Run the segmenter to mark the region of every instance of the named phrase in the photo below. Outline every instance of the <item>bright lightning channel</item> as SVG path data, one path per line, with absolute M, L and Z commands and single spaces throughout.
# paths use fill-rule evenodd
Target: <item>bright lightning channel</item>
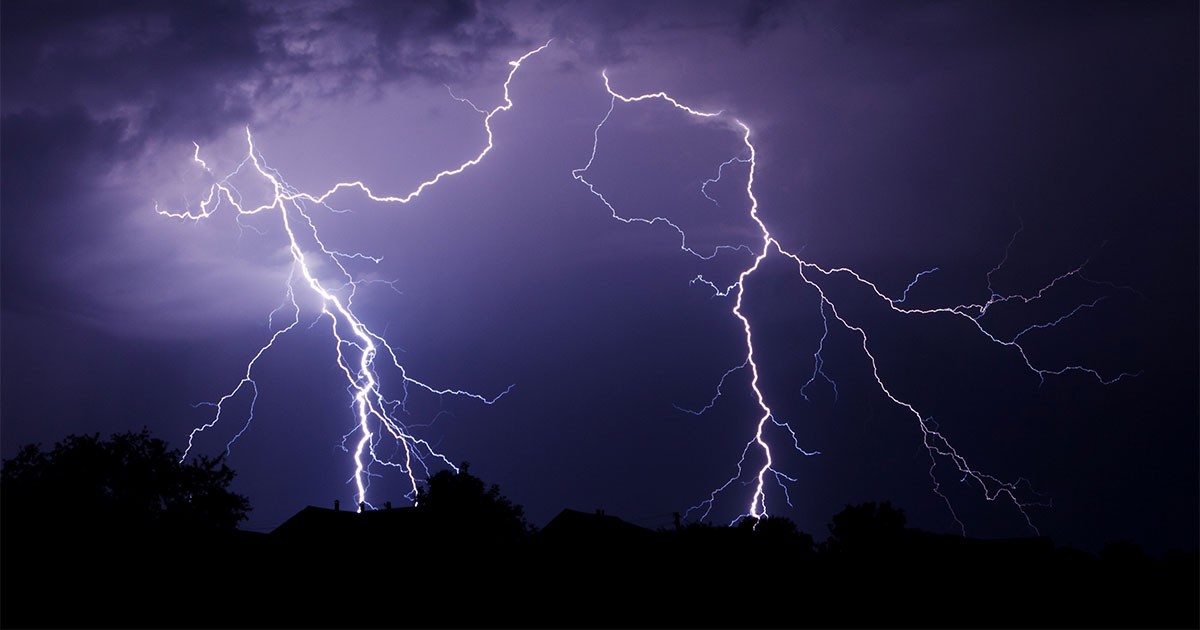
M 342 438 L 343 450 L 353 438 L 353 479 L 358 504 L 369 508 L 368 493 L 373 465 L 397 468 L 406 475 L 414 501 L 419 483 L 431 473 L 426 462 L 430 457 L 457 471 L 457 467 L 427 441 L 419 437 L 400 418 L 396 410 L 404 411 L 410 386 L 433 394 L 470 397 L 490 406 L 514 387 L 489 396 L 458 389 L 436 387 L 410 376 L 385 338 L 372 330 L 357 316 L 352 303 L 360 284 L 342 263 L 343 259 L 360 258 L 378 263 L 382 259 L 361 253 L 344 253 L 327 247 L 310 215 L 310 205 L 337 212 L 326 204 L 331 197 L 344 189 L 357 189 L 373 202 L 408 204 L 428 188 L 481 162 L 494 146 L 492 118 L 513 108 L 508 88 L 523 62 L 550 46 L 550 41 L 508 63 L 511 67 L 504 82 L 502 104 L 486 112 L 465 99 L 450 95 L 484 115 L 483 124 L 488 142 L 476 156 L 451 169 L 443 170 L 401 196 L 378 195 L 361 181 L 340 182 L 320 194 L 305 193 L 289 185 L 276 170 L 269 167 L 255 145 L 250 129 L 246 128 L 246 155 L 232 172 L 219 178 L 200 156 L 200 145 L 196 145 L 192 160 L 216 179 L 196 211 L 173 212 L 156 206 L 156 213 L 173 218 L 197 221 L 210 217 L 224 203 L 230 205 L 238 217 L 277 212 L 292 261 L 284 303 L 268 316 L 273 329 L 276 316 L 288 315 L 288 324 L 274 331 L 267 342 L 251 357 L 237 385 L 214 403 L 200 403 L 216 409 L 211 420 L 191 431 L 183 458 L 188 456 L 198 435 L 220 423 L 227 403 L 245 391 L 250 397 L 249 410 L 241 428 L 226 445 L 227 452 L 252 423 L 259 388 L 253 377 L 256 364 L 280 338 L 300 324 L 300 311 L 295 294 L 306 290 L 319 300 L 322 308 L 317 321 L 327 317 L 339 367 L 345 377 L 357 426 Z M 274 191 L 270 201 L 255 207 L 246 207 L 232 179 L 248 167 Z M 395 400 L 384 393 L 384 376 L 377 367 L 378 361 L 399 371 L 401 396 Z M 313 270 L 317 262 L 331 263 L 341 277 L 342 286 L 332 286 L 318 278 Z M 381 457 L 375 449 L 386 433 L 400 446 L 397 459 Z
M 844 316 L 819 280 L 842 275 L 869 289 L 893 312 L 914 316 L 951 316 L 965 318 L 989 341 L 1016 352 L 1039 379 L 1071 372 L 1084 372 L 1105 385 L 1136 374 L 1123 373 L 1108 377 L 1081 364 L 1052 368 L 1036 366 L 1019 340 L 1029 331 L 1053 327 L 1081 311 L 1095 307 L 1100 300 L 1082 304 L 1054 320 L 1030 326 L 1007 339 L 989 330 L 982 321 L 992 306 L 1006 302 L 1031 303 L 1070 277 L 1095 285 L 1113 285 L 1084 277 L 1086 262 L 1054 279 L 1033 295 L 997 293 L 991 276 L 1006 263 L 1017 230 L 1002 260 L 987 273 L 988 300 L 934 308 L 909 308 L 903 304 L 922 277 L 939 271 L 935 268 L 917 273 L 899 298 L 892 298 L 851 268 L 824 268 L 783 247 L 762 220 L 754 188 L 758 157 L 749 126 L 721 111 L 708 112 L 692 108 L 662 91 L 627 97 L 613 89 L 607 72 L 601 73 L 611 101 L 607 112 L 594 129 L 591 154 L 586 164 L 570 173 L 608 209 L 613 219 L 629 224 L 665 225 L 677 232 L 680 250 L 704 260 L 743 250 L 752 259 L 725 288 L 699 275 L 691 282 L 709 287 L 715 296 L 733 299 L 731 313 L 741 326 L 745 349 L 744 360 L 721 376 L 715 397 L 700 410 L 679 409 L 699 416 L 713 407 L 730 375 L 746 369 L 759 412 L 751 436 L 745 443 L 731 476 L 688 512 L 706 520 L 720 494 L 748 475 L 754 489 L 743 516 L 759 519 L 769 516 L 767 490 L 771 481 L 779 485 L 789 506 L 788 484 L 797 480 L 777 468 L 768 433 L 784 430 L 796 451 L 811 456 L 820 452 L 802 448 L 793 426 L 776 416 L 760 386 L 760 367 L 756 360 L 753 324 L 743 310 L 747 282 L 773 253 L 792 261 L 801 279 L 817 293 L 824 328 L 813 358 L 813 373 L 801 389 L 802 396 L 819 379 L 829 384 L 837 396 L 837 383 L 825 373 L 823 355 L 831 319 L 859 337 L 877 387 L 890 401 L 914 417 L 930 460 L 929 474 L 934 492 L 943 499 L 960 530 L 966 531 L 934 473 L 939 462 L 950 462 L 965 480 L 974 480 L 988 501 L 1004 498 L 1014 505 L 1033 531 L 1037 530 L 1025 508 L 1046 502 L 1018 497 L 1024 479 L 1005 481 L 973 467 L 925 415 L 890 390 L 880 374 L 867 330 Z M 549 42 L 515 59 L 503 85 L 503 104 L 487 111 L 450 91 L 450 97 L 483 114 L 488 143 L 476 156 L 425 181 L 404 196 L 379 196 L 361 181 L 340 182 L 319 195 L 297 191 L 266 164 L 246 129 L 247 154 L 238 167 L 212 184 L 198 211 L 172 212 L 155 207 L 161 215 L 199 221 L 214 213 L 224 200 L 240 217 L 278 210 L 292 259 L 285 300 L 270 316 L 289 312 L 291 322 L 276 331 L 249 361 L 238 385 L 210 406 L 215 408 L 213 419 L 190 432 L 186 458 L 198 434 L 217 425 L 227 402 L 246 389 L 251 395 L 250 409 L 243 426 L 227 445 L 228 449 L 251 424 L 258 389 L 252 375 L 257 361 L 284 335 L 300 324 L 300 311 L 295 292 L 305 288 L 320 299 L 337 351 L 337 362 L 347 381 L 357 424 L 343 439 L 343 445 L 357 434 L 353 452 L 355 484 L 359 503 L 366 506 L 372 465 L 397 467 L 407 475 L 415 497 L 420 471 L 428 476 L 427 457 L 458 468 L 397 418 L 394 409 L 403 409 L 410 385 L 435 394 L 472 397 L 490 406 L 513 387 L 490 397 L 462 390 L 434 387 L 409 376 L 385 338 L 369 329 L 353 312 L 353 297 L 363 281 L 355 280 L 340 260 L 358 258 L 380 262 L 378 257 L 332 250 L 322 242 L 309 213 L 309 203 L 335 212 L 326 202 L 342 189 L 356 189 L 375 202 L 406 204 L 422 194 L 424 190 L 479 163 L 493 149 L 492 117 L 513 107 L 508 87 L 524 61 L 548 47 Z M 687 232 L 667 217 L 624 217 L 586 177 L 597 157 L 602 131 L 619 104 L 631 105 L 660 101 L 688 116 L 727 123 L 739 136 L 745 152 L 717 165 L 716 176 L 702 182 L 700 193 L 715 204 L 706 187 L 721 180 L 726 167 L 736 163 L 748 165 L 745 193 L 749 203 L 746 214 L 758 228 L 757 245 L 723 243 L 703 252 L 689 244 Z M 249 165 L 275 192 L 270 202 L 251 208 L 244 207 L 232 179 Z M 403 395 L 398 401 L 385 396 L 375 361 L 381 353 L 400 372 Z M 342 287 L 329 288 L 313 274 L 310 259 L 330 261 L 345 279 Z M 386 432 L 403 448 L 400 462 L 378 457 L 375 448 Z M 200 155 L 197 144 L 193 161 L 217 178 Z M 747 463 L 753 452 L 763 461 L 756 469 Z
M 742 478 L 755 488 L 746 507 L 733 521 L 748 517 L 759 519 L 769 516 L 767 489 L 772 481 L 781 487 L 788 506 L 791 502 L 787 484 L 797 480 L 778 469 L 768 434 L 774 427 L 785 431 L 794 449 L 807 456 L 818 455 L 820 451 L 803 449 L 792 425 L 776 416 L 759 385 L 761 368 L 756 360 L 753 323 L 743 310 L 747 282 L 771 254 L 792 260 L 801 279 L 817 293 L 824 329 L 815 353 L 813 374 L 801 389 L 801 394 L 819 378 L 829 383 L 837 395 L 837 384 L 823 371 L 825 342 L 829 332 L 830 319 L 858 337 L 876 386 L 889 400 L 914 418 L 930 461 L 929 474 L 934 492 L 943 500 L 961 533 L 966 530 L 934 472 L 940 461 L 950 463 L 963 479 L 977 484 L 988 502 L 1003 498 L 1013 505 L 1031 529 L 1038 532 L 1026 508 L 1049 503 L 1031 490 L 1036 499 L 1025 498 L 1020 486 L 1028 487 L 1027 480 L 1005 481 L 975 468 L 934 424 L 911 403 L 894 394 L 881 376 L 867 330 L 844 315 L 819 281 L 834 276 L 845 276 L 874 293 L 891 311 L 908 316 L 947 316 L 967 319 L 987 340 L 1017 353 L 1029 370 L 1043 380 L 1048 376 L 1080 371 L 1107 385 L 1136 374 L 1124 373 L 1106 377 L 1094 369 L 1079 364 L 1053 368 L 1037 366 L 1019 341 L 1028 331 L 1055 326 L 1099 301 L 1083 304 L 1052 321 L 1033 325 L 1006 339 L 990 331 L 982 320 L 992 306 L 1006 302 L 1029 303 L 1039 299 L 1063 280 L 1073 277 L 1094 285 L 1106 284 L 1082 276 L 1086 262 L 1052 280 L 1034 295 L 1000 294 L 993 288 L 992 275 L 1004 265 L 1012 245 L 1011 240 L 1003 258 L 987 275 L 989 297 L 985 302 L 926 309 L 904 307 L 908 294 L 923 276 L 936 272 L 936 268 L 918 273 L 896 300 L 850 268 L 824 268 L 782 247 L 759 215 L 759 203 L 754 190 L 758 156 L 748 125 L 723 113 L 702 111 L 684 104 L 663 91 L 627 97 L 613 89 L 607 71 L 601 73 L 610 101 L 608 111 L 594 128 L 591 155 L 584 166 L 571 172 L 608 210 L 613 218 L 627 224 L 666 225 L 679 235 L 680 249 L 705 261 L 733 250 L 752 252 L 751 262 L 740 271 L 735 282 L 723 288 L 699 275 L 691 282 L 709 287 L 717 297 L 733 298 L 731 313 L 741 326 L 745 350 L 743 362 L 722 374 L 714 398 L 699 410 L 676 408 L 698 416 L 714 407 L 728 378 L 735 372 L 749 370 L 749 386 L 757 405 L 759 415 L 730 477 L 684 515 L 698 513 L 701 521 L 708 518 L 719 496 Z M 647 218 L 623 216 L 587 177 L 600 148 L 602 131 L 619 104 L 629 106 L 646 102 L 662 102 L 686 116 L 722 122 L 739 135 L 745 150 L 717 166 L 717 177 L 703 181 L 700 192 L 715 204 L 706 187 L 720 180 L 726 167 L 737 162 L 749 166 L 744 192 L 749 203 L 746 213 L 758 229 L 758 246 L 720 245 L 710 252 L 699 252 L 689 245 L 686 231 L 664 215 Z M 763 463 L 755 469 L 748 463 L 753 452 Z

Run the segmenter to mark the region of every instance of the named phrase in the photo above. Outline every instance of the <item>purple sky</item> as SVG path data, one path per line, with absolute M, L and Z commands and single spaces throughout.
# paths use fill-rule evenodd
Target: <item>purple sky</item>
M 228 393 L 271 333 L 267 316 L 283 300 L 290 265 L 277 218 L 236 219 L 227 207 L 201 223 L 168 219 L 154 207 L 195 208 L 211 180 L 191 161 L 194 141 L 213 170 L 228 173 L 244 155 L 247 124 L 263 157 L 298 189 L 318 193 L 343 180 L 363 180 L 379 194 L 399 194 L 477 154 L 486 142 L 481 116 L 446 90 L 487 109 L 500 105 L 507 62 L 553 38 L 511 81 L 512 110 L 493 117 L 495 147 L 480 164 L 433 187 L 408 205 L 380 204 L 348 191 L 315 218 L 329 246 L 384 257 L 380 264 L 350 263 L 358 277 L 395 282 L 366 285 L 355 300 L 360 316 L 399 350 L 413 377 L 490 396 L 517 385 L 492 407 L 470 399 L 414 395 L 407 419 L 443 453 L 501 489 L 541 525 L 562 508 L 601 509 L 648 527 L 664 525 L 729 479 L 758 416 L 744 371 L 729 376 L 720 403 L 700 418 L 674 409 L 706 405 L 724 372 L 745 360 L 732 302 L 688 281 L 699 274 L 727 284 L 751 261 L 743 251 L 704 262 L 683 252 L 670 227 L 620 223 L 570 172 L 588 163 L 595 128 L 609 109 L 601 69 L 623 95 L 664 90 L 693 107 L 728 113 L 723 123 L 702 123 L 658 103 L 619 106 L 602 132 L 590 180 L 627 217 L 672 217 L 698 248 L 753 243 L 757 233 L 745 211 L 746 166 L 734 163 L 705 200 L 699 185 L 745 148 L 728 121 L 736 117 L 752 128 L 760 216 L 783 247 L 822 267 L 851 267 L 894 297 L 922 270 L 940 268 L 913 289 L 910 306 L 929 307 L 987 300 L 987 275 L 1023 225 L 992 285 L 1000 293 L 1032 293 L 1086 261 L 1085 278 L 1063 283 L 1031 306 L 996 308 L 987 325 L 1007 335 L 1104 297 L 1059 327 L 1023 337 L 1032 360 L 1049 369 L 1084 363 L 1106 376 L 1142 372 L 1108 386 L 1080 372 L 1039 380 L 1012 349 L 991 344 L 962 317 L 899 317 L 850 282 L 827 283 L 841 313 L 869 331 L 881 375 L 980 469 L 1008 481 L 1024 478 L 1054 506 L 1027 511 L 1042 533 L 1084 548 L 1127 537 L 1155 550 L 1196 544 L 1198 533 L 1198 161 L 1197 10 L 1193 3 L 908 3 L 834 2 L 488 3 L 5 2 L 2 19 L 2 444 L 4 458 L 28 442 L 52 443 L 70 433 L 150 429 L 179 447 L 211 413 L 190 405 Z M 747 283 L 744 311 L 754 324 L 762 390 L 814 457 L 804 457 L 775 435 L 778 469 L 797 480 L 769 495 L 771 510 L 821 538 L 827 518 L 847 503 L 891 499 L 922 529 L 956 531 L 948 507 L 933 491 L 918 424 L 875 386 L 857 334 L 832 326 L 822 358 L 838 390 L 818 383 L 802 394 L 822 332 L 818 294 L 775 255 Z M 249 527 L 268 530 L 305 505 L 353 502 L 351 459 L 337 446 L 355 421 L 327 332 L 312 313 L 256 366 L 256 417 L 228 459 L 255 507 Z M 1028 535 L 1020 512 L 943 472 L 939 481 L 970 535 Z M 753 489 L 735 482 L 714 504 L 714 521 L 743 512 Z M 244 404 L 196 444 L 214 455 L 244 421 Z M 374 496 L 400 502 L 398 485 L 385 476 Z

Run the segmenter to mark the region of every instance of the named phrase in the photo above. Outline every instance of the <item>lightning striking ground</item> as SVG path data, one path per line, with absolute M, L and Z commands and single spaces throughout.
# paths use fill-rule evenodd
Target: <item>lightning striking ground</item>
M 268 166 L 256 147 L 249 127 L 245 130 L 247 154 L 232 172 L 219 178 L 200 156 L 200 145 L 196 145 L 192 160 L 216 179 L 196 211 L 173 212 L 156 206 L 156 211 L 167 217 L 197 221 L 210 217 L 225 202 L 239 217 L 272 212 L 277 213 L 291 259 L 284 303 L 267 318 L 273 327 L 278 314 L 289 313 L 288 324 L 274 331 L 267 342 L 253 355 L 237 385 L 214 403 L 201 403 L 216 409 L 212 419 L 190 432 L 183 459 L 189 455 L 199 434 L 219 424 L 228 402 L 245 392 L 249 397 L 249 410 L 242 427 L 226 445 L 227 452 L 251 425 L 259 390 L 253 376 L 257 361 L 274 347 L 275 342 L 300 324 L 301 312 L 295 293 L 306 290 L 321 302 L 319 321 L 326 318 L 337 359 L 349 392 L 356 426 L 342 438 L 342 448 L 352 453 L 354 486 L 358 505 L 370 508 L 368 493 L 373 466 L 395 467 L 407 476 L 413 499 L 422 480 L 430 475 L 430 458 L 457 471 L 457 467 L 426 440 L 417 436 L 401 418 L 411 386 L 433 394 L 470 397 L 490 406 L 514 387 L 487 396 L 460 389 L 435 387 L 410 375 L 385 337 L 371 330 L 356 313 L 352 304 L 358 289 L 365 281 L 356 279 L 342 263 L 342 259 L 359 258 L 379 263 L 380 258 L 361 253 L 346 253 L 329 248 L 321 239 L 311 214 L 314 207 L 336 212 L 327 202 L 342 190 L 356 189 L 376 203 L 407 204 L 428 188 L 481 162 L 494 146 L 491 119 L 514 106 L 508 89 L 522 63 L 549 46 L 549 42 L 508 63 L 511 67 L 504 82 L 502 104 L 486 112 L 465 99 L 450 95 L 484 115 L 483 124 L 487 137 L 486 145 L 476 156 L 451 169 L 443 170 L 402 196 L 378 195 L 360 181 L 340 182 L 320 194 L 305 193 L 289 185 L 277 171 Z M 254 207 L 243 205 L 243 196 L 231 180 L 248 168 L 271 187 L 271 200 Z M 321 280 L 313 270 L 317 260 L 331 264 L 338 274 L 337 284 Z M 380 456 L 376 448 L 386 434 L 399 445 L 397 458 Z M 383 381 L 390 379 L 389 370 L 398 375 L 400 396 L 389 395 Z
M 723 286 L 699 274 L 691 282 L 709 289 L 714 297 L 731 300 L 730 312 L 740 331 L 744 349 L 742 360 L 719 378 L 716 395 L 700 409 L 676 408 L 698 416 L 713 408 L 732 377 L 746 375 L 757 409 L 731 475 L 685 514 L 707 520 L 719 497 L 740 483 L 754 488 L 739 518 L 763 519 L 771 514 L 767 496 L 778 485 L 787 504 L 791 505 L 790 487 L 798 478 L 782 470 L 772 444 L 781 440 L 806 457 L 820 455 L 820 451 L 804 447 L 793 421 L 778 417 L 760 384 L 762 369 L 756 349 L 754 323 L 744 307 L 749 283 L 770 256 L 789 261 L 803 283 L 815 293 L 823 325 L 810 376 L 799 391 L 807 401 L 809 388 L 824 383 L 838 396 L 838 383 L 825 372 L 824 352 L 832 324 L 856 336 L 876 387 L 892 404 L 912 418 L 927 454 L 933 491 L 942 498 L 959 530 L 966 531 L 947 495 L 941 491 L 937 468 L 948 465 L 962 480 L 974 483 L 987 501 L 1005 500 L 1013 505 L 1033 531 L 1038 531 L 1027 509 L 1047 502 L 1022 479 L 1007 481 L 975 468 L 916 404 L 894 394 L 878 366 L 867 325 L 854 319 L 830 294 L 825 282 L 832 278 L 847 278 L 896 314 L 908 317 L 962 318 L 991 343 L 1016 354 L 1039 379 L 1079 371 L 1107 385 L 1133 374 L 1104 375 L 1085 365 L 1045 366 L 1036 362 L 1021 342 L 1026 333 L 1055 326 L 1101 301 L 1083 303 L 1052 320 L 1034 324 L 1008 337 L 992 330 L 986 317 L 994 306 L 1004 303 L 1031 304 L 1068 279 L 1123 289 L 1084 277 L 1086 262 L 1054 279 L 1032 295 L 1001 293 L 994 288 L 993 275 L 1005 265 L 1011 245 L 987 275 L 987 300 L 932 308 L 909 307 L 909 293 L 937 267 L 917 273 L 899 297 L 892 297 L 850 267 L 823 267 L 783 247 L 762 218 L 754 187 L 759 161 L 750 126 L 722 111 L 704 111 L 687 105 L 662 91 L 627 97 L 614 89 L 607 72 L 601 74 L 610 103 L 607 112 L 593 128 L 591 153 L 585 165 L 570 172 L 608 210 L 612 218 L 625 224 L 662 225 L 676 232 L 679 250 L 704 261 L 721 256 L 745 256 L 748 260 L 731 283 Z M 214 403 L 203 403 L 216 409 L 211 420 L 190 432 L 186 458 L 197 435 L 219 424 L 229 402 L 240 395 L 250 397 L 249 411 L 240 430 L 227 445 L 227 450 L 250 426 L 258 393 L 254 372 L 258 360 L 301 322 L 300 291 L 313 296 L 322 304 L 317 321 L 326 321 L 350 396 L 355 424 L 341 442 L 353 459 L 353 481 L 358 502 L 366 507 L 373 466 L 398 468 L 406 475 L 414 497 L 420 481 L 430 473 L 429 459 L 458 470 L 450 460 L 412 430 L 420 425 L 402 423 L 397 410 L 403 411 L 410 386 L 437 395 L 466 396 L 490 406 L 512 388 L 487 396 L 459 389 L 435 387 L 410 376 L 385 338 L 372 330 L 354 313 L 353 300 L 364 280 L 355 279 L 342 262 L 354 258 L 379 262 L 380 258 L 357 252 L 346 253 L 327 247 L 320 236 L 311 215 L 316 210 L 338 211 L 327 204 L 336 193 L 355 191 L 374 203 L 407 204 L 421 195 L 423 191 L 481 162 L 493 148 L 492 118 L 515 107 L 508 88 L 523 62 L 550 46 L 548 42 L 513 61 L 503 87 L 502 104 L 488 111 L 450 91 L 450 97 L 481 114 L 488 141 L 478 154 L 454 168 L 441 171 L 404 195 L 378 195 L 362 181 L 340 182 L 317 195 L 296 190 L 265 162 L 247 128 L 247 154 L 230 174 L 218 177 L 201 158 L 198 144 L 192 159 L 215 179 L 197 211 L 174 212 L 156 208 L 161 215 L 198 222 L 210 216 L 226 203 L 239 217 L 277 212 L 292 261 L 284 301 L 269 317 L 273 333 L 251 358 L 236 386 Z M 736 164 L 746 166 L 744 214 L 755 227 L 753 243 L 724 243 L 701 249 L 691 243 L 687 231 L 667 216 L 636 217 L 621 212 L 588 177 L 601 147 L 604 129 L 618 107 L 664 105 L 681 116 L 720 125 L 735 134 L 741 146 L 739 153 L 715 166 L 715 177 L 703 180 L 699 193 L 720 207 L 706 189 L 726 176 L 726 168 Z M 274 191 L 269 201 L 257 206 L 246 205 L 231 179 L 245 171 L 262 180 Z M 316 259 L 331 265 L 339 277 L 334 283 L 320 279 L 314 271 Z M 398 457 L 383 457 L 376 448 L 388 436 L 398 444 Z M 401 395 L 387 395 L 384 381 L 397 377 Z
M 937 267 L 917 274 L 898 299 L 887 296 L 878 286 L 848 267 L 825 268 L 784 248 L 761 218 L 754 187 L 757 170 L 757 153 L 749 126 L 723 112 L 707 112 L 690 107 L 662 91 L 631 96 L 615 91 L 606 70 L 602 75 L 610 101 L 608 111 L 594 128 L 592 152 L 586 164 L 571 173 L 607 208 L 613 218 L 627 224 L 667 225 L 679 234 L 680 249 L 705 261 L 734 250 L 752 252 L 752 260 L 740 272 L 735 283 L 722 287 L 698 274 L 691 283 L 709 287 L 715 297 L 732 298 L 731 313 L 740 325 L 745 347 L 744 361 L 721 375 L 714 398 L 700 409 L 675 408 L 694 415 L 701 415 L 716 404 L 730 375 L 745 369 L 749 371 L 749 387 L 759 409 L 749 439 L 743 444 L 732 475 L 683 516 L 697 513 L 702 521 L 710 515 L 719 496 L 740 481 L 754 488 L 743 512 L 734 521 L 747 517 L 759 520 L 770 515 L 767 490 L 772 481 L 782 487 L 784 500 L 791 505 L 787 484 L 797 480 L 777 467 L 772 441 L 781 430 L 796 451 L 810 457 L 820 452 L 803 448 L 791 422 L 777 417 L 759 384 L 761 368 L 756 359 L 754 325 L 744 309 L 748 280 L 758 272 L 768 256 L 777 255 L 791 261 L 803 282 L 817 294 L 823 329 L 813 360 L 812 375 L 799 391 L 807 401 L 806 390 L 820 379 L 830 385 L 836 398 L 837 383 L 825 373 L 823 354 L 831 320 L 859 337 L 875 385 L 888 400 L 913 418 L 929 458 L 929 474 L 934 492 L 943 500 L 960 532 L 966 531 L 948 496 L 942 492 L 935 470 L 942 463 L 953 466 L 961 480 L 974 481 L 987 501 L 1009 500 L 1034 533 L 1038 530 L 1026 508 L 1049 504 L 1045 498 L 1030 489 L 1027 480 L 1006 481 L 974 467 L 926 415 L 912 403 L 895 395 L 880 373 L 867 328 L 845 315 L 820 281 L 841 275 L 868 289 L 892 311 L 905 316 L 955 317 L 966 319 L 990 342 L 1017 353 L 1027 368 L 1043 380 L 1048 376 L 1080 371 L 1107 385 L 1136 374 L 1124 372 L 1109 376 L 1084 365 L 1049 367 L 1037 365 L 1019 339 L 1030 331 L 1053 327 L 1083 310 L 1095 307 L 1099 300 L 1079 305 L 1052 321 L 1034 324 L 1007 338 L 989 330 L 984 320 L 992 306 L 1007 302 L 1031 303 L 1043 297 L 1060 282 L 1073 277 L 1094 285 L 1105 284 L 1083 277 L 1084 263 L 1052 280 L 1033 295 L 999 293 L 993 286 L 992 276 L 1006 263 L 1010 249 L 1021 230 L 1015 232 L 1000 262 L 987 273 L 987 301 L 934 308 L 909 308 L 903 304 L 922 277 L 937 271 Z M 683 115 L 724 124 L 740 137 L 744 150 L 716 167 L 717 176 L 701 183 L 700 193 L 715 204 L 706 187 L 721 180 L 726 167 L 737 162 L 749 166 L 744 192 L 748 205 L 744 212 L 757 228 L 757 245 L 736 244 L 719 245 L 711 252 L 700 252 L 689 246 L 687 232 L 667 216 L 633 217 L 623 215 L 587 177 L 599 152 L 602 133 L 619 104 L 627 106 L 660 102 Z

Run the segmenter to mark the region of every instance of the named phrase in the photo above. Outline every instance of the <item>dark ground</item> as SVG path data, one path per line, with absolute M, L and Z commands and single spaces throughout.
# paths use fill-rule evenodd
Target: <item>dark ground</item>
M 651 533 L 611 517 L 567 511 L 539 533 L 500 536 L 467 524 L 416 518 L 407 510 L 362 514 L 310 508 L 271 535 L 236 531 L 214 534 L 100 532 L 89 530 L 87 520 L 33 531 L 7 520 L 3 540 L 3 627 L 1197 627 L 1199 587 L 1196 552 L 1151 558 L 1131 544 L 1111 544 L 1098 556 L 1055 546 L 1046 538 L 982 541 L 896 528 L 845 534 L 818 546 L 781 519 L 752 529 L 696 526 Z

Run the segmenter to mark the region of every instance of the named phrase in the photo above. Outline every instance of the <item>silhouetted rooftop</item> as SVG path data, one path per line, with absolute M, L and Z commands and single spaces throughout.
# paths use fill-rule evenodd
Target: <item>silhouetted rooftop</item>
M 410 507 L 358 511 L 354 510 L 338 510 L 311 506 L 307 506 L 272 531 L 270 535 L 277 538 L 286 539 L 322 537 L 329 535 L 335 536 L 350 533 L 365 533 L 370 530 L 419 527 L 425 523 L 425 517 L 415 509 Z
M 539 532 L 539 539 L 550 541 L 568 540 L 583 541 L 641 540 L 652 536 L 654 532 L 612 516 L 607 515 L 600 511 L 589 513 L 565 508 Z

